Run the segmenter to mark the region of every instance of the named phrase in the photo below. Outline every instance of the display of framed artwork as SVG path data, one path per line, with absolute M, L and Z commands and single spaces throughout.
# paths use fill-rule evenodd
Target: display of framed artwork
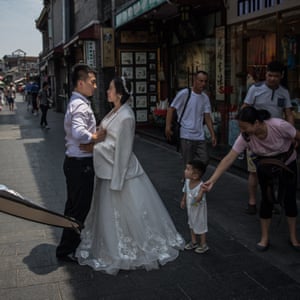
M 148 115 L 148 111 L 146 109 L 144 110 L 137 110 L 136 113 L 136 121 L 139 122 L 146 122 L 148 120 L 147 115 Z
M 145 64 L 147 63 L 146 52 L 136 52 L 135 55 L 135 64 Z
M 148 122 L 148 115 L 151 111 L 156 105 L 158 98 L 157 91 L 158 93 L 157 68 L 158 70 L 157 61 L 157 52 L 152 50 L 153 51 L 143 51 L 125 50 L 120 52 L 120 74 L 125 77 L 131 80 L 133 96 L 129 104 L 132 107 L 136 114 L 136 122 Z
M 149 87 L 149 92 L 152 93 L 156 92 L 156 84 L 150 84 Z
M 157 80 L 156 73 L 151 73 L 149 76 L 149 80 L 152 81 L 156 81 Z
M 121 75 L 129 79 L 133 79 L 133 67 L 122 67 L 121 70 Z
M 136 67 L 135 72 L 137 74 L 135 74 L 136 79 L 146 79 L 147 75 L 147 70 L 146 72 L 147 68 L 145 67 Z
M 137 81 L 135 84 L 135 93 L 140 94 L 147 93 L 147 86 L 146 81 Z
M 156 103 L 157 101 L 157 96 L 155 95 L 150 95 L 150 103 Z
M 152 61 L 156 61 L 156 52 L 149 52 L 148 55 L 149 62 L 151 60 Z
M 155 70 L 156 68 L 156 64 L 154 63 L 150 63 L 149 66 L 150 71 L 151 70 Z
M 124 65 L 132 65 L 133 63 L 133 53 L 131 52 L 121 52 L 121 64 Z
M 147 108 L 147 96 L 145 95 L 138 95 L 140 96 L 136 96 L 135 101 L 136 99 L 136 107 L 139 108 Z

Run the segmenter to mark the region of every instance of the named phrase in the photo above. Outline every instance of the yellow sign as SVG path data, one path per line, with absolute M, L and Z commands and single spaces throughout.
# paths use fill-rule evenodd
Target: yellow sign
M 113 28 L 102 28 L 102 33 L 101 38 L 102 40 L 101 45 L 102 45 L 101 49 L 102 49 L 101 53 L 102 63 L 102 67 L 114 67 L 115 65 L 115 53 L 114 32 Z

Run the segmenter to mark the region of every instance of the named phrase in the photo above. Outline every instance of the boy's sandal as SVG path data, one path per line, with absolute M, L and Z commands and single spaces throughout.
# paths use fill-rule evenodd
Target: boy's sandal
M 200 245 L 196 242 L 197 243 L 194 243 L 191 241 L 185 245 L 184 249 L 187 250 L 192 250 L 198 247 Z
M 209 249 L 208 245 L 206 244 L 202 246 L 201 245 L 196 248 L 195 251 L 196 253 L 200 253 L 201 254 L 207 252 Z

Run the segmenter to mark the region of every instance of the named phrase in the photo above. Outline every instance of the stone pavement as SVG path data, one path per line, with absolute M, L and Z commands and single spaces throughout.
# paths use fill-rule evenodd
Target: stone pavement
M 176 260 L 154 271 L 137 270 L 133 271 L 122 271 L 116 276 L 107 275 L 75 264 L 59 264 L 55 257 L 55 248 L 61 233 L 61 229 L 31 222 L 0 213 L 0 251 L 1 255 L 0 276 L 0 299 L 40 300 L 51 299 L 59 300 L 104 299 L 220 299 L 300 299 L 300 254 L 289 247 L 285 221 L 274 215 L 271 231 L 271 247 L 266 253 L 255 252 L 255 244 L 259 237 L 259 220 L 257 216 L 249 216 L 242 213 L 247 201 L 247 190 L 245 177 L 226 172 L 208 196 L 209 223 L 208 242 L 210 249 L 207 253 L 201 255 L 189 252 L 181 252 Z M 59 213 L 63 211 L 65 199 L 65 185 L 62 165 L 64 154 L 63 114 L 50 110 L 48 119 L 51 130 L 40 129 L 39 118 L 27 111 L 25 103 L 18 96 L 16 112 L 9 112 L 6 106 L 0 114 L 0 184 L 4 184 L 36 203 Z M 179 154 L 163 143 L 154 142 L 138 134 L 135 143 L 135 151 L 147 173 L 157 188 L 180 233 L 188 240 L 189 236 L 185 211 L 179 208 L 181 193 L 181 162 Z M 206 177 L 213 171 L 214 167 L 209 166 Z

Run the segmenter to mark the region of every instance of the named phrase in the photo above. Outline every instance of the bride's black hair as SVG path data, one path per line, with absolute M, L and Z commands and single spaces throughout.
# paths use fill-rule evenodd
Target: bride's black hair
M 121 100 L 121 104 L 123 104 L 130 98 L 131 94 L 131 84 L 129 80 L 122 76 L 123 77 L 115 77 L 113 80 L 115 85 L 116 91 L 116 92 L 122 96 L 120 102 Z

